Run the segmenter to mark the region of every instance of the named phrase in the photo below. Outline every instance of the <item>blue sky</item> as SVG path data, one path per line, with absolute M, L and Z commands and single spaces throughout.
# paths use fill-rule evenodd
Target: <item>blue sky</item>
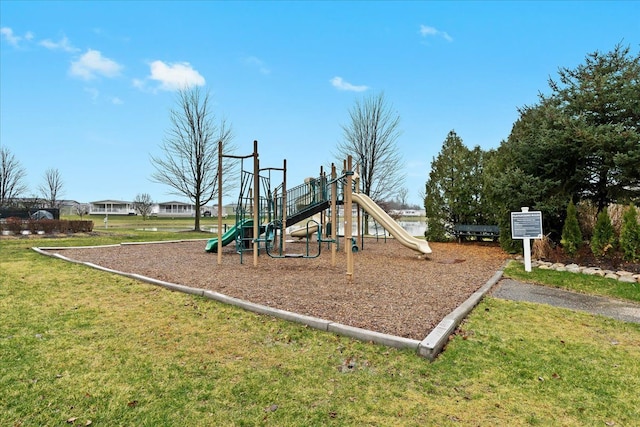
M 148 157 L 161 154 L 160 145 L 169 127 L 169 110 L 176 107 L 176 89 L 185 83 L 199 85 L 211 94 L 215 114 L 232 125 L 237 154 L 251 154 L 254 140 L 258 140 L 261 167 L 280 167 L 287 158 L 289 187 L 319 173 L 320 166 L 330 164 L 352 107 L 359 98 L 382 93 L 400 117 L 402 134 L 397 143 L 404 158 L 409 201 L 421 205 L 420 196 L 433 161 L 449 131 L 454 129 L 468 147 L 496 148 L 507 137 L 518 114 L 516 108 L 535 103 L 539 92 L 548 93 L 548 78 L 557 76 L 558 67 L 577 67 L 591 51 L 609 51 L 619 42 L 637 52 L 640 44 L 640 2 L 548 2 L 210 2 L 162 1 L 46 2 L 1 0 L 0 9 L 0 144 L 10 149 L 28 173 L 29 195 L 35 195 L 47 168 L 58 168 L 64 181 L 64 198 L 87 202 L 108 199 L 133 200 L 138 193 L 149 193 L 155 201 L 185 200 L 169 194 L 170 188 L 150 181 L 153 168 Z

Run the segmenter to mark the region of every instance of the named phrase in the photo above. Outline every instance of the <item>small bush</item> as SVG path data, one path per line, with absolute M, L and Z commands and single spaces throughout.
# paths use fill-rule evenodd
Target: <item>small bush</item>
M 510 216 L 510 212 L 508 212 L 504 215 L 501 215 L 498 219 L 498 225 L 500 229 L 499 240 L 500 245 L 503 250 L 508 253 L 512 254 L 519 253 L 523 252 L 523 239 L 512 239 Z
M 427 218 L 427 228 L 425 232 L 425 236 L 426 240 L 436 242 L 443 242 L 449 240 L 446 235 L 446 229 L 442 221 L 438 218 Z
M 594 255 L 600 257 L 612 253 L 615 249 L 616 236 L 615 231 L 608 213 L 607 208 L 604 208 L 598 215 L 593 235 L 591 241 L 591 248 Z
M 72 233 L 89 232 L 93 231 L 93 221 L 77 220 L 72 220 L 74 221 L 69 221 L 69 228 Z
M 562 231 L 561 242 L 565 252 L 570 256 L 576 255 L 582 244 L 582 235 L 578 221 L 576 207 L 571 199 L 567 207 L 566 218 Z
M 621 204 L 610 204 L 608 208 L 608 214 L 611 221 L 612 226 L 616 236 L 620 235 L 623 219 L 624 214 L 626 211 L 626 206 Z
M 545 260 L 550 258 L 552 255 L 554 250 L 552 242 L 548 235 L 544 235 L 541 239 L 536 239 L 533 241 L 532 250 L 531 254 L 533 259 Z
M 597 207 L 594 203 L 588 200 L 581 200 L 576 204 L 577 216 L 580 227 L 583 237 L 583 239 L 589 241 L 592 237 L 595 226 L 597 215 L 598 214 Z
M 56 229 L 58 222 L 57 220 L 47 219 L 44 219 L 40 220 L 40 225 L 45 234 L 49 234 L 53 233 Z
M 41 227 L 39 223 L 39 220 L 32 219 L 30 218 L 27 222 L 27 227 L 30 233 L 33 234 L 37 234 L 37 232 L 41 230 Z
M 22 230 L 23 219 L 16 217 L 10 217 L 6 219 L 6 229 L 10 231 L 12 233 L 16 235 L 20 234 Z
M 635 261 L 640 260 L 640 225 L 638 222 L 637 212 L 633 204 L 631 204 L 623 215 L 620 237 L 620 248 L 623 254 L 623 258 L 628 261 Z

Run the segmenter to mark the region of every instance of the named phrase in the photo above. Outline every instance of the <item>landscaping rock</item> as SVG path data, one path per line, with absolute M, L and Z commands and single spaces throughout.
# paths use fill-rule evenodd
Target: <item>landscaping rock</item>
M 625 271 L 617 271 L 616 274 L 620 276 L 633 276 L 633 273 Z

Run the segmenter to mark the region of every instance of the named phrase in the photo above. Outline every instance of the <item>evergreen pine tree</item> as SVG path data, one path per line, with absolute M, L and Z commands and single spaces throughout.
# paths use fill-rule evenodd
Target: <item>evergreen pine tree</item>
M 628 261 L 635 261 L 640 260 L 640 225 L 637 218 L 637 212 L 633 204 L 631 204 L 623 216 L 620 238 L 620 248 L 622 251 L 624 259 Z
M 562 232 L 561 243 L 566 253 L 570 256 L 574 256 L 582 245 L 582 236 L 577 217 L 577 211 L 572 199 L 567 206 L 566 217 Z
M 604 256 L 614 248 L 615 242 L 615 232 L 606 208 L 604 208 L 598 215 L 593 235 L 591 241 L 591 248 L 594 255 L 599 256 Z

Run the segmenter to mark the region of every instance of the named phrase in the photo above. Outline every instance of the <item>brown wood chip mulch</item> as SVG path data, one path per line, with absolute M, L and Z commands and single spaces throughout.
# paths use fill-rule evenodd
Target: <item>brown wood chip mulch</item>
M 135 245 L 124 245 L 117 247 L 60 249 L 55 251 L 66 257 L 129 273 L 134 273 L 178 284 L 211 290 L 251 302 L 375 331 L 418 340 L 423 340 L 441 320 L 493 276 L 509 256 L 495 244 L 471 243 L 429 243 L 434 253 L 425 256 L 408 249 L 392 239 L 385 240 L 367 239 L 362 250 L 354 254 L 355 269 L 352 283 L 348 283 L 346 272 L 346 255 L 341 251 L 337 252 L 335 268 L 331 266 L 331 251 L 323 244 L 321 256 L 311 259 L 296 258 L 274 259 L 263 253 L 259 255 L 257 268 L 253 266 L 253 256 L 251 252 L 244 254 L 242 264 L 233 244 L 224 248 L 221 265 L 217 265 L 217 254 L 204 252 L 205 241 Z M 305 243 L 288 243 L 287 252 L 305 253 Z M 310 251 L 317 254 L 317 244 L 311 244 Z

